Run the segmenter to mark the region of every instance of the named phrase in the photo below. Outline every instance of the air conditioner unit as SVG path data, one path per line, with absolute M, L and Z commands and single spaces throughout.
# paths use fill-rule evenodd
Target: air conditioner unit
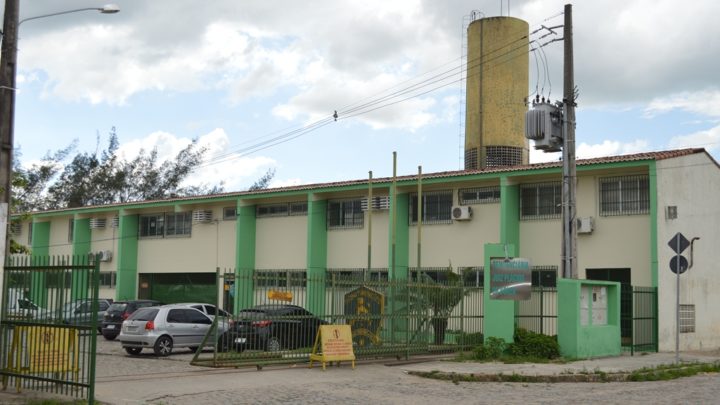
M 112 251 L 108 250 L 101 250 L 103 251 L 98 251 L 97 254 L 101 262 L 107 262 L 111 261 L 112 257 Z
M 593 232 L 594 228 L 594 217 L 581 217 L 576 219 L 576 234 L 589 234 Z
M 373 196 L 372 201 L 372 210 L 388 210 L 390 206 L 390 196 Z M 361 200 L 361 207 L 362 211 L 368 211 L 368 200 L 369 199 L 365 198 Z
M 106 227 L 107 219 L 105 218 L 91 218 L 89 222 L 89 225 L 91 229 L 97 229 L 104 228 Z
M 210 210 L 194 210 L 193 212 L 192 219 L 193 217 L 193 222 L 199 222 L 204 223 L 211 222 L 213 219 L 212 211 Z
M 472 208 L 469 206 L 454 206 L 452 209 L 452 219 L 458 221 L 470 220 L 472 217 Z

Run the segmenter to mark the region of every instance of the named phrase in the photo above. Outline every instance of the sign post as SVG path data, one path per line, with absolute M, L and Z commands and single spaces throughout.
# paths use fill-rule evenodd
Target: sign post
M 680 322 L 680 274 L 684 273 L 688 268 L 688 264 L 687 259 L 680 254 L 691 244 L 682 233 L 678 232 L 668 243 L 669 247 L 677 254 L 670 260 L 670 268 L 676 275 L 676 340 L 675 344 L 676 348 L 675 361 L 679 364 L 679 344 Z

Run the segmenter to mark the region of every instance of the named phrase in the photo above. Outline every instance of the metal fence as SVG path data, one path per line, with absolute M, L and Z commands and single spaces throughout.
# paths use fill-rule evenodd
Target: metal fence
M 86 257 L 24 257 L 9 259 L 4 268 L 2 291 L 2 308 L 0 312 L 0 373 L 3 388 L 14 387 L 18 392 L 24 389 L 64 395 L 87 400 L 90 404 L 94 403 L 95 365 L 96 342 L 98 322 L 98 305 L 99 265 L 88 263 L 93 259 Z
M 529 300 L 522 301 L 518 301 L 517 311 L 515 316 L 516 326 L 537 333 L 553 336 L 557 335 L 557 289 L 554 287 L 533 287 L 531 296 Z
M 658 351 L 658 307 L 657 288 L 653 287 L 642 287 L 628 286 L 629 288 L 622 290 L 621 307 L 626 307 L 621 316 L 621 329 L 624 329 L 622 343 L 624 350 L 629 351 L 633 354 L 637 351 Z
M 385 269 L 375 269 L 366 274 L 360 269 L 332 269 L 321 276 L 308 276 L 304 271 L 290 270 L 256 271 L 243 277 L 228 273 L 219 275 L 221 284 L 228 284 L 226 280 L 252 286 L 250 307 L 236 311 L 231 319 L 218 318 L 207 338 L 217 342 L 212 353 L 199 351 L 191 362 L 196 365 L 221 366 L 258 365 L 304 361 L 308 360 L 319 326 L 325 324 L 351 324 L 353 333 L 353 352 L 358 359 L 380 357 L 407 357 L 414 354 L 446 353 L 467 349 L 482 342 L 482 287 L 464 286 L 461 278 L 436 280 L 421 272 L 411 272 L 407 280 L 387 280 Z

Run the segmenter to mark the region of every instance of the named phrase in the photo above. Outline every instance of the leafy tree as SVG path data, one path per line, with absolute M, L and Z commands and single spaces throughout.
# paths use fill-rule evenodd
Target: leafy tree
M 76 154 L 64 168 L 62 163 L 77 147 L 76 141 L 66 148 L 51 155 L 49 153 L 40 163 L 24 170 L 19 163 L 19 159 L 15 159 L 15 172 L 13 196 L 15 197 L 14 212 L 28 212 L 38 210 L 81 207 L 91 205 L 99 205 L 216 193 L 223 192 L 222 183 L 211 186 L 205 184 L 189 186 L 180 185 L 194 169 L 202 162 L 207 149 L 198 145 L 195 139 L 178 153 L 172 161 L 159 161 L 157 150 L 146 151 L 142 150 L 132 160 L 124 160 L 118 155 L 119 143 L 114 126 L 110 133 L 107 149 L 90 153 L 86 152 Z
M 269 188 L 270 181 L 274 178 L 275 173 L 275 169 L 268 169 L 266 173 L 251 186 L 247 191 L 255 191 Z

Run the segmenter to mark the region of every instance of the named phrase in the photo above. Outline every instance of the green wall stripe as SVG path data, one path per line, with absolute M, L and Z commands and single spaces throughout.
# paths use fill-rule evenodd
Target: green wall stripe
M 73 222 L 72 260 L 74 264 L 88 264 L 87 256 L 91 249 L 91 239 L 90 218 L 84 218 L 82 219 L 75 219 Z M 72 275 L 71 294 L 71 298 L 74 300 L 88 297 L 89 289 L 89 285 L 88 272 L 84 271 L 73 271 Z
M 119 222 L 119 230 L 117 271 L 116 300 L 132 300 L 137 298 L 137 280 L 138 268 L 137 264 L 138 250 L 138 235 L 139 215 L 121 215 Z
M 504 244 L 513 244 L 520 253 L 520 211 L 519 198 L 520 200 L 519 185 L 510 185 L 507 177 L 501 178 L 500 199 L 501 203 L 500 232 L 500 242 Z
M 649 186 L 650 208 L 650 240 L 651 280 L 653 287 L 658 287 L 658 201 L 657 178 L 656 161 L 650 162 L 648 167 L 649 171 Z
M 327 200 L 315 200 L 315 194 L 309 194 L 308 199 L 307 236 L 307 288 L 306 305 L 307 309 L 315 314 L 322 316 L 325 312 L 325 276 L 327 265 Z
M 254 303 L 254 295 L 253 274 L 255 269 L 256 251 L 256 217 L 254 205 L 240 205 L 238 201 L 236 213 L 237 213 L 236 226 L 236 267 L 235 298 L 234 307 L 236 312 L 246 308 L 252 307 Z
M 399 193 L 395 197 L 391 189 L 391 206 L 396 208 L 390 210 L 389 221 L 389 248 L 388 267 L 390 270 L 389 278 L 392 280 L 407 280 L 409 276 L 408 272 L 409 262 L 409 194 L 405 193 Z M 393 263 L 393 255 L 392 227 L 394 222 L 395 224 L 395 266 L 394 273 L 392 273 Z M 393 222 L 393 215 L 396 215 L 397 220 Z

